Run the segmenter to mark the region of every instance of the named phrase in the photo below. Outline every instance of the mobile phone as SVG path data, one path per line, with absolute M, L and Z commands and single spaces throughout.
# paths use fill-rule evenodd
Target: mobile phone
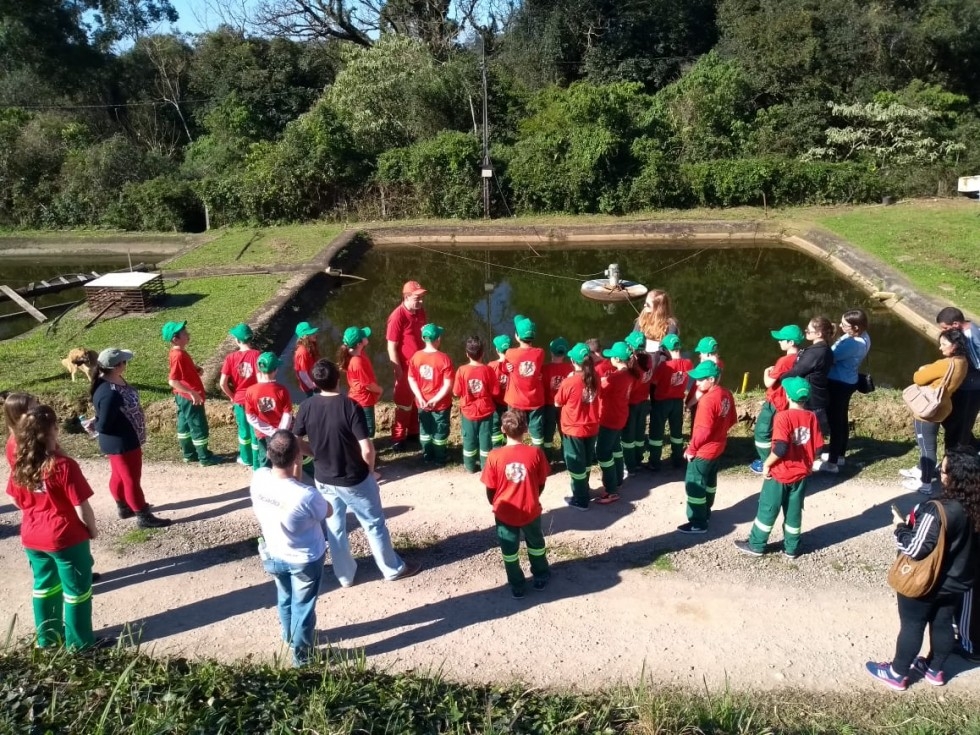
M 905 519 L 905 514 L 901 512 L 901 511 L 895 503 L 891 503 L 891 509 L 893 516 L 897 519 Z

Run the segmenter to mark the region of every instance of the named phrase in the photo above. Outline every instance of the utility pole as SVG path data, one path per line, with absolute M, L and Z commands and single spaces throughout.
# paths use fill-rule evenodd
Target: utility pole
M 488 101 L 488 87 L 486 53 L 486 37 L 481 33 L 481 42 L 482 52 L 481 65 L 482 87 L 482 122 L 483 132 L 482 149 L 483 157 L 481 169 L 481 174 L 483 189 L 484 219 L 490 219 L 490 180 L 494 174 L 489 155 Z

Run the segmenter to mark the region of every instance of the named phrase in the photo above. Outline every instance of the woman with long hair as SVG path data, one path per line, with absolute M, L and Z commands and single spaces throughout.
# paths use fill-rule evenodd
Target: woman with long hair
M 599 411 L 600 381 L 595 369 L 589 347 L 583 343 L 577 343 L 567 354 L 573 365 L 573 373 L 563 380 L 555 396 L 555 404 L 560 410 L 560 425 L 562 433 L 562 447 L 566 465 L 571 481 L 572 496 L 565 498 L 566 505 L 586 512 L 589 508 L 589 472 L 596 459 L 596 441 L 599 430 Z
M 902 487 L 931 497 L 937 464 L 939 428 L 952 411 L 952 395 L 966 379 L 968 368 L 966 337 L 959 329 L 947 329 L 940 334 L 938 341 L 941 358 L 931 364 L 922 366 L 913 374 L 913 381 L 915 385 L 937 388 L 945 381 L 946 385 L 938 413 L 927 420 L 919 416 L 913 416 L 913 426 L 920 454 L 919 464 L 917 468 L 900 470 L 900 474 L 906 478 L 902 483 Z M 947 433 L 946 440 L 950 445 L 950 438 Z
M 826 437 L 830 435 L 830 430 L 827 409 L 829 399 L 828 386 L 828 377 L 834 362 L 834 354 L 829 344 L 834 332 L 834 327 L 826 317 L 816 316 L 811 319 L 803 332 L 810 344 L 799 351 L 793 368 L 782 375 L 781 380 L 794 377 L 805 377 L 810 385 L 810 397 L 806 405 L 807 409 L 813 411 L 817 417 L 821 432 Z M 838 469 L 837 463 L 816 462 L 817 468 L 827 472 L 836 473 Z
M 94 429 L 98 432 L 99 450 L 108 457 L 111 471 L 109 483 L 110 493 L 115 501 L 119 518 L 124 519 L 136 517 L 139 528 L 157 528 L 169 526 L 172 521 L 152 515 L 141 486 L 142 464 L 142 446 L 146 440 L 146 422 L 137 391 L 129 385 L 124 376 L 129 362 L 134 357 L 132 352 L 113 347 L 103 350 L 99 355 L 90 390 L 90 394 L 95 413 Z
M 33 573 L 33 608 L 38 646 L 43 648 L 63 644 L 75 649 L 89 648 L 95 644 L 92 628 L 92 559 L 89 542 L 98 535 L 95 515 L 88 501 L 93 492 L 76 462 L 62 453 L 58 445 L 58 422 L 54 409 L 41 404 L 28 410 L 15 426 L 16 454 L 7 493 L 22 512 L 21 539 Z
M 639 331 L 643 333 L 647 341 L 645 348 L 646 352 L 654 356 L 659 350 L 661 341 L 666 334 L 679 334 L 679 324 L 674 314 L 671 298 L 666 291 L 659 289 L 653 289 L 647 293 L 644 306 L 634 324 L 634 331 Z
M 938 499 L 917 505 L 907 519 L 896 518 L 895 538 L 898 552 L 917 560 L 925 559 L 936 549 L 942 527 L 945 547 L 943 561 L 934 588 L 921 598 L 911 598 L 898 593 L 896 601 L 901 625 L 892 662 L 866 662 L 866 669 L 870 675 L 895 690 L 903 691 L 908 687 L 910 674 L 915 673 L 935 687 L 947 683 L 943 666 L 955 646 L 953 624 L 956 608 L 974 581 L 974 554 L 975 536 L 980 530 L 980 460 L 974 452 L 955 450 L 947 453 L 941 465 L 942 494 Z M 927 624 L 929 628 L 931 654 L 924 657 L 918 656 Z M 945 518 L 944 524 L 937 505 L 941 505 Z
M 868 331 L 868 316 L 862 309 L 852 309 L 842 315 L 840 325 L 841 335 L 831 347 L 835 359 L 828 375 L 828 401 L 827 410 L 830 429 L 830 440 L 827 453 L 819 458 L 831 464 L 843 465 L 849 438 L 849 404 L 858 384 L 858 370 L 870 350 L 871 340 Z

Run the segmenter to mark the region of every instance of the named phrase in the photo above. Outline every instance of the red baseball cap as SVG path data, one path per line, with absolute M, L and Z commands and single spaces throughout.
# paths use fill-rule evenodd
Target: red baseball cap
M 427 293 L 427 290 L 423 288 L 419 282 L 415 281 L 408 281 L 403 286 L 402 293 L 404 297 L 409 295 L 416 296 L 422 295 Z

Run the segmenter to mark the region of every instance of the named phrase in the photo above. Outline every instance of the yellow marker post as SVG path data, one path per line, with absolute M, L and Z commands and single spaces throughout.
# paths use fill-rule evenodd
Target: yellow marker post
M 747 390 L 747 387 L 749 379 L 749 372 L 744 372 L 743 379 L 740 393 L 745 394 Z

